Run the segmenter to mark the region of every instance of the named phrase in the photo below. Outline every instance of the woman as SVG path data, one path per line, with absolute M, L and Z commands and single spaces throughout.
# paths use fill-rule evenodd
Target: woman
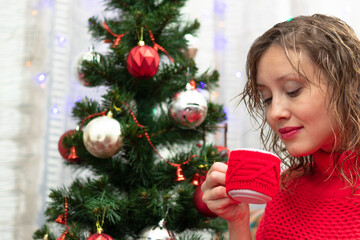
M 261 119 L 261 138 L 265 148 L 281 157 L 285 170 L 282 174 L 282 183 L 279 192 L 267 205 L 256 235 L 256 239 L 360 239 L 360 208 L 358 159 L 360 155 L 358 151 L 360 143 L 360 94 L 359 90 L 360 62 L 360 42 L 350 27 L 338 18 L 317 14 L 312 16 L 300 16 L 275 25 L 256 40 L 250 48 L 246 65 L 248 81 L 241 96 L 252 116 L 256 119 Z M 231 240 L 251 239 L 249 224 L 249 206 L 245 203 L 240 204 L 227 196 L 224 184 L 227 165 L 222 163 L 214 163 L 208 173 L 207 178 L 202 187 L 204 194 L 203 198 L 210 210 L 227 220 Z

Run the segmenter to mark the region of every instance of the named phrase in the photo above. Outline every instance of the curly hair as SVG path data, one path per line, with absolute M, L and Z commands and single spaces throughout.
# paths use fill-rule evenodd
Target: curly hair
M 240 101 L 244 101 L 250 114 L 259 124 L 261 140 L 265 148 L 283 157 L 283 162 L 286 167 L 285 176 L 297 173 L 306 174 L 312 173 L 314 166 L 312 156 L 294 157 L 289 154 L 280 139 L 274 131 L 269 130 L 267 125 L 264 106 L 259 93 L 256 81 L 259 62 L 262 56 L 269 47 L 275 44 L 282 47 L 289 61 L 297 72 L 302 75 L 300 69 L 293 64 L 288 54 L 289 50 L 293 51 L 298 54 L 303 51 L 326 77 L 329 87 L 333 89 L 329 107 L 334 113 L 336 124 L 335 128 L 340 131 L 336 136 L 336 148 L 333 152 L 355 151 L 359 158 L 360 140 L 360 43 L 352 28 L 343 21 L 337 18 L 320 14 L 309 16 L 299 16 L 277 24 L 256 39 L 250 49 L 247 57 L 246 70 L 248 80 L 242 93 Z M 350 175 L 345 173 L 341 164 L 335 162 L 336 169 L 340 176 L 353 187 L 360 176 L 356 161 Z

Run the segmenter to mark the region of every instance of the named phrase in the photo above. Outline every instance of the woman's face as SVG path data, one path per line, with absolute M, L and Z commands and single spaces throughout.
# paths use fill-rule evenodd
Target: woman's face
M 295 66 L 299 66 L 300 70 L 307 79 L 299 75 L 290 63 L 282 48 L 277 45 L 273 45 L 265 52 L 259 61 L 256 80 L 258 88 L 264 102 L 267 122 L 284 143 L 289 153 L 293 156 L 305 156 L 313 153 L 321 149 L 328 152 L 334 148 L 335 137 L 332 126 L 335 126 L 335 120 L 332 114 L 328 112 L 330 90 L 327 86 L 327 80 L 325 76 L 313 63 L 306 54 L 296 55 L 293 51 L 289 51 L 289 57 Z

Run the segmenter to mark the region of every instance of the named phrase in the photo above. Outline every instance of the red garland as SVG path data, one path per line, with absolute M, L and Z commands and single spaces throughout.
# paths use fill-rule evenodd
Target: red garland
M 60 224 L 65 225 L 64 216 L 64 214 L 60 214 L 56 220 L 54 221 Z
M 121 40 L 121 38 L 127 33 L 120 34 L 116 34 L 110 29 L 106 23 L 107 22 L 103 22 L 103 24 L 105 28 L 109 33 L 115 37 L 116 37 L 115 41 L 113 43 L 112 47 L 114 47 L 119 44 L 120 44 Z
M 83 126 L 85 122 L 85 121 L 91 118 L 102 115 L 103 116 L 105 116 L 107 111 L 106 109 L 105 111 L 104 111 L 94 114 L 88 116 L 83 119 L 80 125 L 80 129 L 81 131 Z
M 144 130 L 144 134 L 147 140 L 153 149 L 161 159 L 168 163 L 170 165 L 174 167 L 177 167 L 177 172 L 179 173 L 181 170 L 181 166 L 186 164 L 190 162 L 196 155 L 192 155 L 189 159 L 180 164 L 173 163 L 164 158 L 155 147 L 151 141 L 149 135 L 146 130 L 145 126 L 141 125 L 138 121 L 135 115 L 129 106 L 126 102 L 122 102 L 128 109 L 130 112 L 133 119 L 137 124 L 137 126 L 143 128 Z M 141 136 L 138 137 L 142 137 L 142 134 Z
M 62 216 L 63 218 L 63 223 L 66 227 L 66 229 L 59 238 L 56 239 L 59 240 L 65 240 L 65 238 L 69 231 L 69 227 L 67 223 L 67 217 L 68 209 L 67 198 L 66 196 L 64 197 L 65 201 L 64 205 L 65 209 L 65 212 L 63 216 Z M 63 214 L 59 215 L 61 216 Z
M 112 47 L 114 47 L 119 44 L 120 44 L 121 40 L 121 38 L 128 32 L 121 34 L 115 34 L 106 23 L 104 20 L 103 24 L 104 28 L 112 35 L 116 38 L 114 42 L 113 43 Z M 153 49 L 157 51 L 159 50 L 159 49 L 165 53 L 172 62 L 174 62 L 174 60 L 169 54 L 163 47 L 156 43 L 152 32 L 153 31 L 149 30 L 149 34 L 151 39 L 153 43 Z
M 165 53 L 172 62 L 174 62 L 174 60 L 165 49 L 155 42 L 155 40 L 153 34 L 151 30 L 149 30 L 149 34 L 152 41 L 154 45 L 153 46 L 153 47 L 157 52 L 158 50 L 159 49 Z
M 135 115 L 128 104 L 126 102 L 122 102 L 128 109 L 133 119 L 137 124 L 137 126 L 143 128 L 144 130 L 144 134 L 147 140 L 153 149 L 161 159 L 168 163 L 170 165 L 177 168 L 177 172 L 178 178 L 175 180 L 178 181 L 185 180 L 185 179 L 182 175 L 182 171 L 181 166 L 186 164 L 190 162 L 193 158 L 197 156 L 198 155 L 193 155 L 187 160 L 180 164 L 178 163 L 173 163 L 164 158 L 155 147 L 151 141 L 150 137 L 146 130 L 145 126 L 141 125 L 138 121 Z M 94 114 L 90 115 L 83 119 L 80 125 L 80 130 L 81 130 L 86 120 L 87 120 L 93 117 L 103 115 L 101 116 L 105 116 L 107 110 Z M 141 137 L 143 137 L 143 135 L 138 136 Z

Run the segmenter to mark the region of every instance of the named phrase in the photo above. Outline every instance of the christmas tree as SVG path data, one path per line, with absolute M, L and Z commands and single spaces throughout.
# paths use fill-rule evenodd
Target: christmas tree
M 215 233 L 220 239 L 226 228 L 226 223 L 211 212 L 202 201 L 200 187 L 210 166 L 216 161 L 227 161 L 227 154 L 219 146 L 206 142 L 206 136 L 219 130 L 219 124 L 223 124 L 226 118 L 222 105 L 212 102 L 197 90 L 211 91 L 218 87 L 219 72 L 209 70 L 200 74 L 194 60 L 189 56 L 187 36 L 196 34 L 199 27 L 198 21 L 186 22 L 182 20 L 180 10 L 185 5 L 186 0 L 168 0 L 164 1 L 148 0 L 107 0 L 107 10 L 118 14 L 111 19 L 100 19 L 96 17 L 89 18 L 89 30 L 94 40 L 107 42 L 110 50 L 105 54 L 101 54 L 92 49 L 79 59 L 79 64 L 76 70 L 79 81 L 89 87 L 106 86 L 106 92 L 99 101 L 88 98 L 76 103 L 72 113 L 79 124 L 62 135 L 59 141 L 59 151 L 65 162 L 73 167 L 91 171 L 91 176 L 84 178 L 78 178 L 69 186 L 51 190 L 50 201 L 46 211 L 47 223 L 32 236 L 36 239 L 204 239 L 197 231 L 203 230 Z

